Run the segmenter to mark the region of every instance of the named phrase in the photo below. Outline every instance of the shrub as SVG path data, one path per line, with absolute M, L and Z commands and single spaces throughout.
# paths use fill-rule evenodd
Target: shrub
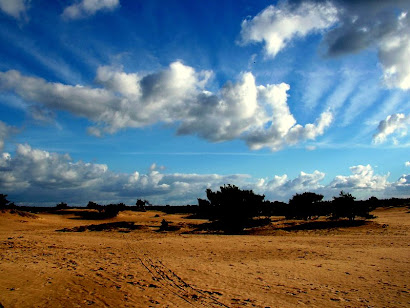
M 306 220 L 310 219 L 314 216 L 320 216 L 324 214 L 321 206 L 321 202 L 324 196 L 323 195 L 310 192 L 305 192 L 303 193 L 294 195 L 289 201 L 288 211 L 285 216 L 288 218 L 304 219 Z
M 210 188 L 206 190 L 207 197 L 209 201 L 199 199 L 199 208 L 205 211 L 209 219 L 219 221 L 224 230 L 230 232 L 237 232 L 243 230 L 258 213 L 262 207 L 265 195 L 257 195 L 251 190 L 242 190 L 234 185 L 229 184 L 220 187 L 220 191 L 213 192 Z
M 67 209 L 69 208 L 67 204 L 68 203 L 62 202 L 61 202 L 56 205 L 56 209 L 60 210 L 63 209 Z
M 338 197 L 334 197 L 332 203 L 333 210 L 332 213 L 333 218 L 337 219 L 340 218 L 347 218 L 352 221 L 354 220 L 356 216 L 368 218 L 371 217 L 370 212 L 372 209 L 371 203 L 363 202 L 355 202 L 355 198 L 350 193 L 346 193 L 341 191 Z
M 90 209 L 94 209 L 99 211 L 100 213 L 103 209 L 104 208 L 100 205 L 92 201 L 89 201 L 87 205 L 87 208 Z

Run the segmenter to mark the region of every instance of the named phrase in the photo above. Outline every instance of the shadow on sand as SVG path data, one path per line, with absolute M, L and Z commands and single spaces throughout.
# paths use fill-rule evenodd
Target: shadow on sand
M 291 223 L 285 223 L 290 226 L 274 228 L 277 230 L 291 231 L 310 230 L 317 230 L 332 229 L 341 228 L 356 227 L 361 226 L 366 224 L 366 220 L 356 220 L 352 221 L 348 220 L 334 220 L 332 221 L 315 221 L 307 222 L 299 224 Z

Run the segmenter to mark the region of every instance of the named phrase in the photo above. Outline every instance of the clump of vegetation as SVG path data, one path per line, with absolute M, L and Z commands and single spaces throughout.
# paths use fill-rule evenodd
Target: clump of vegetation
M 106 223 L 100 224 L 96 224 L 81 226 L 70 228 L 65 228 L 55 231 L 64 232 L 84 232 L 88 230 L 89 231 L 114 231 L 116 230 L 120 232 L 128 232 L 132 230 L 136 230 L 144 228 L 143 227 L 139 225 L 135 225 L 135 223 L 133 222 L 119 221 L 121 222 Z
M 96 203 L 92 201 L 89 201 L 87 205 L 87 208 L 90 209 L 98 210 L 100 213 L 103 209 L 103 206 Z
M 161 222 L 161 227 L 160 225 L 159 231 L 176 231 L 180 230 L 180 227 L 178 226 L 174 226 L 170 225 L 170 223 L 164 219 Z
M 208 200 L 198 199 L 199 206 L 199 210 L 202 216 L 209 218 L 210 220 L 218 222 L 218 226 L 226 232 L 239 232 L 249 225 L 255 225 L 252 221 L 254 217 L 259 216 L 259 212 L 263 205 L 265 196 L 256 194 L 251 190 L 242 190 L 234 185 L 229 184 L 220 187 L 220 191 L 213 192 L 211 189 L 207 189 L 206 193 Z
M 146 200 L 144 200 L 138 199 L 136 203 L 136 209 L 135 209 L 136 211 L 145 212 L 146 210 L 146 205 L 149 205 L 149 202 Z
M 370 212 L 375 208 L 371 204 L 376 200 L 372 199 L 369 199 L 369 202 L 356 202 L 354 197 L 349 193 L 344 193 L 346 192 L 341 191 L 338 197 L 333 197 L 332 206 L 332 218 L 336 219 L 343 218 L 347 218 L 352 222 L 356 217 L 371 218 Z
M 124 203 L 120 203 L 118 204 L 109 204 L 105 206 L 103 211 L 106 218 L 111 218 L 115 217 L 120 213 L 118 212 L 122 211 L 126 210 L 126 206 Z
M 289 201 L 288 210 L 286 214 L 286 218 L 297 219 L 302 219 L 307 220 L 324 214 L 323 203 L 321 202 L 324 196 L 323 195 L 310 192 L 305 192 L 303 193 L 294 195 Z
M 92 201 L 88 201 L 87 208 L 90 209 L 97 210 L 99 214 L 95 213 L 87 214 L 86 216 L 92 217 L 94 219 L 102 219 L 113 218 L 120 214 L 118 213 L 127 209 L 127 206 L 123 203 L 103 205 L 98 204 Z
M 164 218 L 161 222 L 161 225 L 159 230 L 162 231 L 167 231 L 169 229 L 169 225 L 168 220 L 167 222 Z
M 15 209 L 16 207 L 16 205 L 12 202 L 11 202 L 7 199 L 7 195 L 5 194 L 0 194 L 0 210 L 7 209 Z
M 59 202 L 61 203 L 56 204 L 56 208 L 57 210 L 61 210 L 68 209 L 69 208 L 68 204 L 64 202 Z
M 307 192 L 295 195 L 290 199 L 285 216 L 288 219 L 301 219 L 308 220 L 322 216 L 329 217 L 333 219 L 338 219 L 347 218 L 352 221 L 357 217 L 370 218 L 374 217 L 369 213 L 377 206 L 375 206 L 377 198 L 373 197 L 366 201 L 355 201 L 356 198 L 349 193 L 341 191 L 338 197 L 333 197 L 333 201 L 322 201 L 323 195 Z

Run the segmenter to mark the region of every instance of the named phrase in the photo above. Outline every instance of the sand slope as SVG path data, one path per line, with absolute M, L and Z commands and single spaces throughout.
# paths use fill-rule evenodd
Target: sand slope
M 297 305 L 313 307 L 410 307 L 410 301 L 410 215 L 406 208 L 378 209 L 373 213 L 379 217 L 368 224 L 350 228 L 337 228 L 329 230 L 306 230 L 292 231 L 276 230 L 271 226 L 262 229 L 255 235 L 230 235 L 186 234 L 193 226 L 204 221 L 184 219 L 182 215 L 169 215 L 153 212 L 124 212 L 114 219 L 106 220 L 85 220 L 71 212 L 63 214 L 39 214 L 35 218 L 0 212 L 0 303 L 5 307 L 194 307 L 293 307 Z M 107 231 L 63 232 L 57 230 L 104 224 Z M 156 232 L 163 218 L 180 227 L 178 232 Z M 139 227 L 132 230 L 120 227 L 128 224 L 111 224 L 118 222 L 129 222 Z M 284 223 L 279 218 L 276 224 Z

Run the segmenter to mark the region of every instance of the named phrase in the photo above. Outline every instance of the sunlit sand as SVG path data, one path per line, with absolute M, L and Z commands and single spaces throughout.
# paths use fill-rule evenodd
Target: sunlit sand
M 323 307 L 410 307 L 410 301 L 410 222 L 408 208 L 377 209 L 372 213 L 378 217 L 362 225 L 319 229 L 303 228 L 288 228 L 281 217 L 272 217 L 273 224 L 254 230 L 246 230 L 244 235 L 207 234 L 203 232 L 193 232 L 202 220 L 187 219 L 185 215 L 170 215 L 160 212 L 121 212 L 116 218 L 104 220 L 84 220 L 73 211 L 60 214 L 23 215 L 6 212 L 0 213 L 0 303 L 5 307 L 205 307 L 293 307 L 297 305 Z M 158 232 L 162 219 L 177 227 L 176 231 Z

